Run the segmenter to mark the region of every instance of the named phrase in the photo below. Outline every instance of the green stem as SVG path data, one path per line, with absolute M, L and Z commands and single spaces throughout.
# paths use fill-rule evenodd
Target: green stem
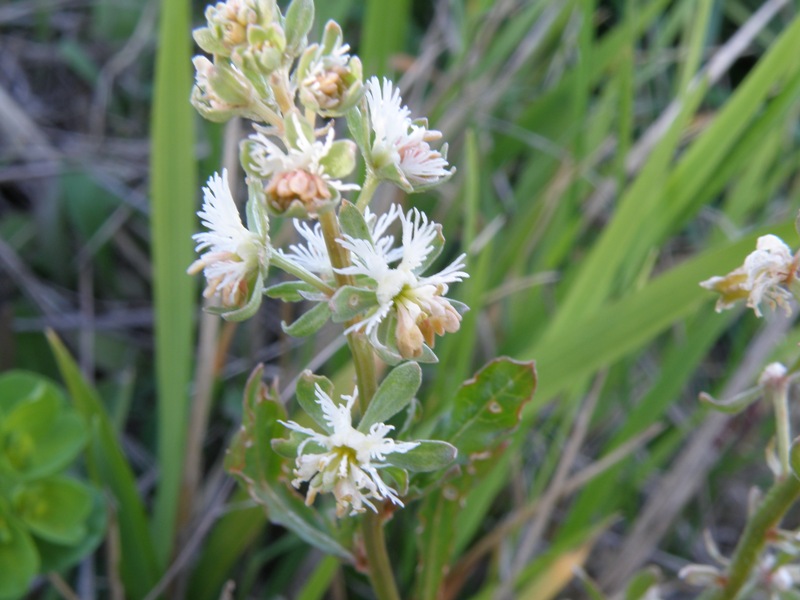
M 777 450 L 781 467 L 781 477 L 786 477 L 791 474 L 790 467 L 790 443 L 791 437 L 790 420 L 788 410 L 788 391 L 789 381 L 787 376 L 781 376 L 765 386 L 765 391 L 766 395 L 772 402 L 775 411 L 776 427 Z
M 379 185 L 381 180 L 377 178 L 368 170 L 367 171 L 366 178 L 359 194 L 356 205 L 359 211 L 363 213 L 365 209 L 369 204 L 373 196 Z
M 367 511 L 362 523 L 362 531 L 364 539 L 366 559 L 369 569 L 369 576 L 373 589 L 379 600 L 400 600 L 386 546 L 382 523 L 379 515 Z M 377 376 L 373 352 L 363 333 L 354 331 L 346 336 L 353 359 L 359 393 L 358 400 L 362 416 L 377 390 Z M 354 281 L 350 276 L 335 271 L 351 265 L 349 252 L 337 243 L 341 234 L 337 217 L 331 209 L 320 213 L 319 220 L 338 286 L 353 285 Z
M 335 289 L 330 286 L 315 275 L 277 254 L 273 254 L 270 259 L 270 264 L 280 269 L 315 287 L 326 295 L 331 296 L 335 293 Z
M 770 531 L 776 527 L 789 509 L 800 496 L 800 480 L 791 473 L 775 483 L 764 498 L 757 511 L 750 518 L 743 534 L 740 539 L 728 570 L 727 580 L 723 588 L 711 595 L 710 600 L 735 600 L 747 582 L 757 563 L 767 541 Z
M 284 128 L 284 124 L 281 116 L 260 100 L 255 100 L 252 106 L 253 112 L 256 114 L 266 122 L 275 127 L 282 133 Z

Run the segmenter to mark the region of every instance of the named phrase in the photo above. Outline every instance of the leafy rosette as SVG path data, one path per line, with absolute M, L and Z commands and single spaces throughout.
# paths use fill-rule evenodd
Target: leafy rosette
M 106 519 L 102 498 L 98 490 L 63 472 L 73 463 L 89 438 L 82 418 L 67 405 L 59 389 L 44 378 L 26 372 L 9 372 L 0 377 L 0 575 L 0 599 L 20 598 L 25 594 L 32 579 L 38 574 L 68 568 L 94 549 L 102 538 Z

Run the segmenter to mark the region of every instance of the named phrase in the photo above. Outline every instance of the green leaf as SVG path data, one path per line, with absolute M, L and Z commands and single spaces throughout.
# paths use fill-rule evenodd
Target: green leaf
M 284 322 L 281 324 L 283 331 L 289 335 L 296 337 L 305 337 L 313 334 L 323 327 L 331 316 L 331 310 L 328 303 L 324 302 L 320 302 L 305 313 L 290 325 L 288 325 Z
M 339 213 L 339 221 L 342 232 L 356 239 L 363 239 L 371 242 L 373 241 L 370 234 L 368 226 L 363 215 L 354 204 L 343 199 Z
M 460 453 L 459 462 L 465 462 L 471 453 L 481 453 L 501 442 L 519 423 L 523 405 L 532 398 L 536 385 L 536 371 L 533 362 L 521 362 L 506 358 L 498 358 L 487 365 L 472 379 L 464 383 L 454 398 L 451 411 L 433 437 L 449 441 L 457 447 Z
M 417 363 L 407 362 L 391 370 L 381 383 L 360 422 L 357 429 L 364 433 L 368 432 L 371 426 L 376 423 L 384 423 L 408 405 L 414 397 L 420 387 L 422 378 L 421 369 Z
M 186 276 L 186 269 L 192 263 L 194 252 L 191 236 L 196 230 L 196 202 L 198 195 L 196 158 L 191 149 L 195 147 L 195 115 L 188 102 L 193 84 L 191 61 L 193 43 L 187 34 L 191 28 L 191 3 L 187 0 L 169 0 L 161 3 L 151 123 L 150 189 L 154 308 L 156 324 L 155 343 L 157 415 L 156 424 L 159 477 L 154 502 L 153 531 L 158 533 L 153 539 L 160 567 L 165 566 L 172 553 L 183 473 L 188 421 L 189 394 L 194 354 L 192 345 L 193 325 L 197 304 L 195 279 Z M 139 577 L 129 592 L 130 597 L 145 596 L 154 583 L 148 577 Z M 130 553 L 143 550 L 128 546 Z
M 330 151 L 320 159 L 320 164 L 324 169 L 326 174 L 335 179 L 341 179 L 351 174 L 355 168 L 356 164 L 356 153 L 357 147 L 355 143 L 350 140 L 338 140 L 332 144 Z
M 0 598 L 16 598 L 25 595 L 30 583 L 39 570 L 39 558 L 34 544 L 28 533 L 16 522 L 0 511 L 0 575 Z
M 317 401 L 316 390 L 317 386 L 333 400 L 334 388 L 333 384 L 327 377 L 315 375 L 310 371 L 305 369 L 298 380 L 296 388 L 296 395 L 298 402 L 305 413 L 310 416 L 319 427 L 328 434 L 332 434 L 333 432 L 324 415 L 321 406 Z
M 333 322 L 345 322 L 350 320 L 367 310 L 378 305 L 378 299 L 375 291 L 348 285 L 339 288 L 331 298 L 328 304 L 330 308 Z
M 232 443 L 225 461 L 225 467 L 247 490 L 253 500 L 265 507 L 270 520 L 291 530 L 302 539 L 325 552 L 339 557 L 350 562 L 355 562 L 352 553 L 337 537 L 337 533 L 327 521 L 323 520 L 319 512 L 306 505 L 298 494 L 288 488 L 288 483 L 283 480 L 283 467 L 285 460 L 272 449 L 270 442 L 286 430 L 277 420 L 286 418 L 285 410 L 279 401 L 271 399 L 269 391 L 261 380 L 263 366 L 258 366 L 251 375 L 245 390 L 243 424 Z
M 495 466 L 502 456 L 509 440 L 509 434 L 519 423 L 522 406 L 531 399 L 536 387 L 536 373 L 533 363 L 524 363 L 505 358 L 500 358 L 491 362 L 461 386 L 454 399 L 451 412 L 437 429 L 433 437 L 446 439 L 458 448 L 457 462 L 464 466 L 459 475 L 445 482 L 443 487 L 426 495 L 418 514 L 422 532 L 418 535 L 419 555 L 415 597 L 425 600 L 432 600 L 439 597 L 443 580 L 454 553 L 458 519 L 470 507 L 463 502 Z
M 12 500 L 18 516 L 36 536 L 51 542 L 67 545 L 77 544 L 86 534 L 86 521 L 91 510 L 93 498 L 89 488 L 77 480 L 62 476 L 56 476 L 25 485 L 17 489 Z
M 86 382 L 68 351 L 53 332 L 49 330 L 47 337 L 73 402 L 92 431 L 86 455 L 87 466 L 92 480 L 100 487 L 109 489 L 116 501 L 121 543 L 121 553 L 120 570 L 126 589 L 132 597 L 145 597 L 156 584 L 159 576 L 153 547 L 143 505 L 139 496 L 135 478 L 122 450 L 111 421 L 95 390 Z
M 293 0 L 287 9 L 284 28 L 285 28 L 287 45 L 286 52 L 293 56 L 297 56 L 303 49 L 306 43 L 306 37 L 311 28 L 314 18 L 314 4 L 313 0 Z
M 413 472 L 430 472 L 442 469 L 450 465 L 456 459 L 457 451 L 455 447 L 446 442 L 435 440 L 416 440 L 419 445 L 406 453 L 393 453 L 388 456 L 388 461 L 394 466 Z
M 6 393 L 6 405 L 11 406 L 13 399 L 23 393 L 21 402 L 16 402 L 0 426 L 0 460 L 5 460 L 25 481 L 56 473 L 73 461 L 87 441 L 87 430 L 81 418 L 67 406 L 63 395 L 57 387 L 42 377 L 25 373 L 10 373 L 0 377 L 0 398 Z
M 310 284 L 300 281 L 289 281 L 270 286 L 263 291 L 268 297 L 279 299 L 285 302 L 299 302 L 306 299 L 305 294 L 319 294 L 319 290 Z
M 41 568 L 42 572 L 63 571 L 75 565 L 97 548 L 102 541 L 106 532 L 108 516 L 106 506 L 106 499 L 100 491 L 92 488 L 87 488 L 92 498 L 92 503 L 88 517 L 85 521 L 85 531 L 81 539 L 69 546 L 51 543 L 39 538 L 34 539 L 41 561 Z

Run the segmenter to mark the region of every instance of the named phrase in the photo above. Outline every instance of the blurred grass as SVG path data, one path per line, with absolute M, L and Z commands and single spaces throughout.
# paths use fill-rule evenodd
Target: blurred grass
M 166 565 L 172 554 L 178 519 L 187 520 L 191 505 L 179 506 L 187 430 L 189 387 L 191 373 L 193 316 L 196 310 L 195 281 L 185 273 L 194 258 L 191 237 L 196 228 L 195 211 L 197 190 L 194 125 L 195 117 L 187 103 L 193 80 L 190 58 L 194 54 L 190 35 L 190 3 L 186 0 L 163 0 L 161 10 L 155 78 L 152 132 L 151 168 L 152 245 L 154 277 L 155 339 L 155 367 L 157 403 L 159 483 L 154 506 L 153 526 L 160 563 Z

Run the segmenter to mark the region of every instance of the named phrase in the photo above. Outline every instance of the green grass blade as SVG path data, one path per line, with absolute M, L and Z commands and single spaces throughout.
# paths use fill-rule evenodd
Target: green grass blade
M 363 62 L 365 74 L 385 75 L 393 71 L 390 61 L 391 57 L 405 48 L 406 35 L 408 30 L 411 4 L 409 0 L 393 0 L 389 3 L 385 0 L 368 0 L 364 20 L 363 36 L 359 49 L 359 55 Z
M 134 599 L 143 598 L 156 583 L 159 575 L 153 543 L 148 530 L 144 507 L 138 494 L 135 478 L 122 450 L 112 422 L 95 390 L 87 383 L 70 353 L 54 333 L 49 332 L 47 337 L 65 384 L 76 407 L 90 426 L 93 433 L 86 454 L 87 463 L 91 477 L 98 485 L 109 490 L 113 494 L 116 505 L 116 516 L 119 526 L 121 561 L 119 566 L 122 578 L 129 597 Z
M 188 389 L 191 372 L 192 317 L 194 313 L 193 282 L 185 273 L 193 257 L 191 238 L 195 221 L 193 213 L 196 193 L 196 167 L 194 155 L 193 110 L 188 100 L 192 83 L 191 72 L 190 4 L 185 0 L 163 0 L 160 25 L 153 112 L 151 170 L 152 235 L 156 329 L 155 344 L 158 411 L 158 453 L 160 476 L 154 507 L 153 531 L 158 532 L 157 553 L 162 566 L 170 558 L 175 530 L 186 436 Z

